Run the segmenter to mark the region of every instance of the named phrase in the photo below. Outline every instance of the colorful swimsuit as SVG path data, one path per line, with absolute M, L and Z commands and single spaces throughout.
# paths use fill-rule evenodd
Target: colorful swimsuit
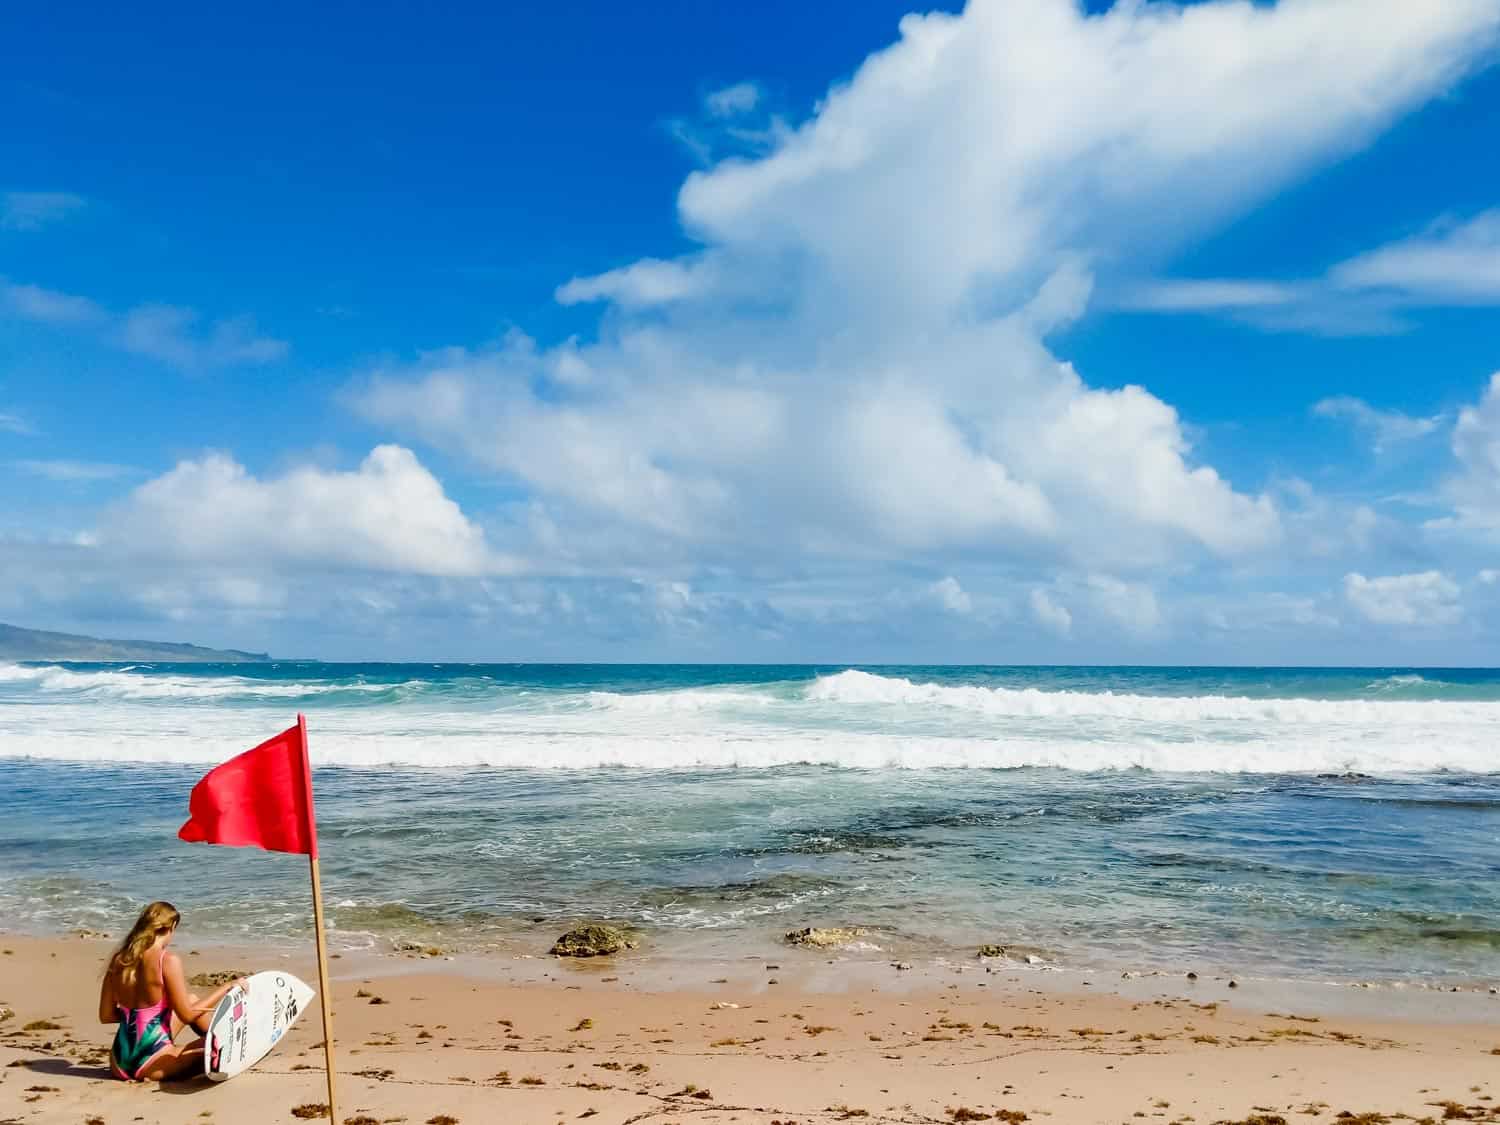
M 120 1023 L 111 1049 L 111 1069 L 116 1077 L 126 1081 L 141 1080 L 144 1073 L 158 1057 L 173 1045 L 170 1023 L 171 1017 L 171 1005 L 165 993 L 166 985 L 163 966 L 162 974 L 163 998 L 158 1004 L 132 1009 L 116 1003 Z M 165 951 L 163 947 L 161 956 L 164 962 Z

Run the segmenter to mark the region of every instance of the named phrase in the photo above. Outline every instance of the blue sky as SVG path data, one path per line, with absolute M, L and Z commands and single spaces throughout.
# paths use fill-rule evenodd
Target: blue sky
M 1489 0 L 1156 4 L 994 0 L 947 13 L 892 4 L 606 7 L 318 10 L 155 10 L 152 19 L 93 4 L 29 13 L 0 55 L 0 619 L 41 627 L 188 640 L 328 658 L 1493 664 L 1500 610 L 1500 257 L 1500 10 Z

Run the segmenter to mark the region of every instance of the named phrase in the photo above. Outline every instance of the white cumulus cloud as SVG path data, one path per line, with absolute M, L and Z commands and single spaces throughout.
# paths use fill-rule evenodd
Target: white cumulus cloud
M 959 615 L 969 615 L 973 609 L 973 602 L 970 595 L 954 577 L 946 576 L 933 584 L 930 588 L 930 593 L 941 608 L 947 612 Z
M 1273 7 L 1223 2 L 1187 6 L 1123 4 L 1089 18 L 1070 0 L 993 0 L 973 4 L 961 15 L 907 16 L 900 44 L 869 58 L 851 82 L 830 92 L 817 115 L 763 161 L 732 161 L 689 177 L 679 198 L 683 222 L 705 241 L 814 258 L 839 285 L 895 307 L 944 311 L 991 288 L 1049 273 L 1060 248 L 1139 253 L 1219 220 L 1310 165 L 1355 148 L 1401 110 L 1448 87 L 1494 44 L 1500 12 L 1490 0 L 1414 5 L 1402 0 L 1291 0 Z
M 689 176 L 679 195 L 680 219 L 705 248 L 679 260 L 647 259 L 561 287 L 563 302 L 611 301 L 618 313 L 595 342 L 568 347 L 598 380 L 564 395 L 510 378 L 517 359 L 503 347 L 375 373 L 362 405 L 366 414 L 515 476 L 547 500 L 689 539 L 722 540 L 745 528 L 783 524 L 800 549 L 958 549 L 1071 558 L 1136 566 L 1190 549 L 1232 555 L 1275 543 L 1280 523 L 1270 499 L 1242 493 L 1197 458 L 1175 410 L 1140 386 L 1101 392 L 1046 350 L 1022 310 L 1061 270 L 1159 252 L 1246 207 L 1309 167 L 1349 151 L 1405 109 L 1449 87 L 1482 55 L 1498 24 L 1492 4 L 1468 0 L 1437 6 L 1346 0 L 1279 4 L 1122 5 L 1095 17 L 1062 0 L 975 3 L 963 14 L 906 17 L 898 43 L 873 57 L 762 157 L 732 159 Z
M 273 572 L 286 565 L 454 576 L 472 576 L 504 572 L 513 565 L 492 551 L 481 528 L 472 523 L 411 451 L 393 444 L 376 447 L 354 471 L 330 471 L 309 465 L 273 478 L 257 478 L 230 457 L 219 454 L 182 462 L 168 472 L 134 489 L 110 514 L 100 530 L 99 545 L 106 553 L 162 559 L 182 568 L 191 564 L 222 564 L 239 569 Z
M 1383 625 L 1424 626 L 1449 625 L 1462 617 L 1459 586 L 1440 571 L 1432 571 L 1369 578 L 1357 572 L 1348 573 L 1344 579 L 1344 595 L 1351 607 L 1371 622 Z
M 1442 494 L 1453 504 L 1454 516 L 1430 523 L 1435 528 L 1455 528 L 1490 534 L 1500 532 L 1500 372 L 1496 372 L 1488 381 L 1477 403 L 1460 411 L 1452 433 L 1452 449 L 1459 470 L 1445 482 Z
M 1066 637 L 1072 632 L 1072 614 L 1067 608 L 1054 600 L 1048 592 L 1040 588 L 1035 588 L 1030 592 L 1029 601 L 1033 615 L 1037 622 L 1058 635 Z
M 1112 576 L 1096 574 L 1087 577 L 1086 584 L 1096 610 L 1106 617 L 1112 619 L 1129 632 L 1139 635 L 1146 635 L 1155 631 L 1162 623 L 1162 614 L 1155 592 L 1149 587 L 1139 583 L 1126 582 Z
M 977 0 L 960 15 L 907 16 L 896 43 L 870 57 L 798 126 L 687 177 L 676 199 L 680 223 L 699 246 L 679 258 L 650 257 L 562 285 L 559 301 L 604 303 L 596 334 L 549 347 L 515 334 L 492 346 L 452 348 L 364 373 L 349 397 L 363 417 L 496 473 L 527 498 L 529 526 L 577 565 L 662 572 L 670 561 L 767 578 L 893 560 L 968 574 L 969 562 L 1041 572 L 1111 575 L 1084 584 L 1072 605 L 1137 635 L 1157 631 L 1164 620 L 1154 589 L 1135 579 L 1154 570 L 1264 555 L 1284 537 L 1285 517 L 1271 497 L 1230 481 L 1206 460 L 1174 406 L 1152 393 L 1149 367 L 1130 386 L 1100 387 L 1120 373 L 1079 371 L 1056 353 L 1049 337 L 1088 307 L 1095 277 L 1142 276 L 1176 246 L 1216 229 L 1295 179 L 1365 144 L 1399 115 L 1450 89 L 1495 47 L 1500 10 L 1491 0 L 1287 0 L 1274 6 L 1219 0 L 1184 6 L 1125 3 L 1091 16 L 1070 0 Z M 1283 293 L 1264 285 L 1233 296 L 1273 306 Z

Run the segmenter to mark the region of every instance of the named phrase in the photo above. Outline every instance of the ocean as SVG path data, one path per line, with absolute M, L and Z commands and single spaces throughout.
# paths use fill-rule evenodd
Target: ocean
M 291 725 L 300 710 L 308 716 L 333 942 L 350 949 L 413 941 L 449 949 L 537 955 L 573 919 L 610 919 L 640 928 L 649 951 L 706 959 L 768 954 L 785 931 L 809 925 L 861 925 L 867 937 L 840 957 L 970 959 L 979 943 L 1001 944 L 1026 968 L 1191 969 L 1276 978 L 1466 986 L 1500 981 L 1500 670 L 993 667 L 623 666 L 274 663 L 261 665 L 0 665 L 0 914 L 9 930 L 122 930 L 145 900 L 170 898 L 200 940 L 299 938 L 309 933 L 305 866 L 294 857 L 179 843 L 190 787 L 206 768 Z

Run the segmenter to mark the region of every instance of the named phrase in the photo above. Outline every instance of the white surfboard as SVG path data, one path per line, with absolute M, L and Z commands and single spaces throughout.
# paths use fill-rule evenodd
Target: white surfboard
M 247 978 L 248 990 L 235 986 L 220 1000 L 212 1016 L 205 1039 L 205 1075 L 214 1082 L 228 1080 L 257 1063 L 276 1045 L 317 994 L 291 973 L 265 970 Z

